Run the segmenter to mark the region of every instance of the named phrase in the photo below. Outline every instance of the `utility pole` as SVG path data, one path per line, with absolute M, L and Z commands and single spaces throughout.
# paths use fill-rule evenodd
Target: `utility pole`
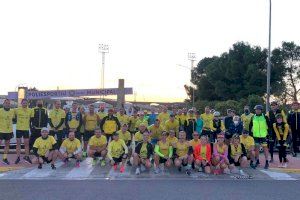
M 103 89 L 104 89 L 105 77 L 104 78 L 105 62 L 105 54 L 108 53 L 109 53 L 109 46 L 105 44 L 99 44 L 99 51 L 102 55 L 102 68 L 101 79 L 101 83 L 100 88 Z M 103 98 L 104 98 L 104 94 L 102 97 Z M 100 98 L 101 99 L 101 95 Z
M 273 1 L 269 0 L 269 39 L 268 52 L 268 56 L 267 73 L 267 90 L 266 107 L 266 112 L 268 112 L 270 108 L 269 109 L 270 103 L 270 86 L 271 70 L 271 25 L 272 9 L 272 2 Z
M 194 53 L 188 53 L 188 60 L 192 61 L 191 62 L 191 78 L 192 78 L 194 63 L 194 62 L 196 59 L 196 54 Z M 195 89 L 193 85 L 192 87 L 192 104 L 193 108 L 195 104 Z M 192 82 L 191 80 L 191 84 L 192 86 Z

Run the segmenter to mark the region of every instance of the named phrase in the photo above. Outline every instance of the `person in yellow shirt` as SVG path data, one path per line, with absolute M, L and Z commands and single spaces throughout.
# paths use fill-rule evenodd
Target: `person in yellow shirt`
M 7 158 L 7 155 L 9 151 L 10 141 L 10 139 L 14 137 L 13 132 L 13 126 L 14 112 L 12 108 L 11 110 L 10 104 L 10 100 L 6 99 L 5 99 L 3 104 L 3 108 L 0 109 L 0 145 L 2 145 L 2 141 L 4 140 L 5 144 L 3 157 L 2 160 L 3 164 L 9 165 L 10 163 Z
M 97 114 L 98 114 L 100 118 L 100 123 L 102 119 L 107 116 L 107 112 L 106 114 L 105 109 L 103 106 L 101 106 Z
M 249 127 L 250 121 L 251 123 L 251 118 L 252 118 L 254 114 L 250 112 L 250 108 L 249 106 L 245 106 L 244 108 L 244 112 L 241 116 L 241 119 L 243 123 L 243 128 L 246 130 L 250 132 Z
M 155 146 L 155 151 L 154 149 L 155 154 L 154 157 L 155 169 L 155 173 L 157 174 L 164 170 L 163 167 L 170 168 L 172 164 L 172 160 L 171 159 L 173 156 L 173 148 L 171 144 L 167 141 L 167 132 L 163 130 L 162 135 L 160 140 Z M 160 165 L 161 163 L 161 167 Z
M 121 126 L 124 124 L 129 124 L 129 120 L 130 120 L 128 115 L 125 114 L 125 109 L 121 108 L 119 112 L 118 114 L 117 112 L 117 117 L 119 121 Z
M 101 120 L 100 127 L 102 131 L 103 132 L 104 132 L 107 138 L 107 140 L 108 142 L 111 138 L 113 133 L 117 132 L 121 127 L 121 125 L 117 117 L 114 116 L 114 111 L 113 109 L 109 109 L 108 111 L 108 115 Z
M 144 124 L 147 128 L 148 124 L 148 121 L 146 120 L 143 112 L 140 112 L 137 120 L 135 124 L 136 131 L 137 130 L 138 130 L 141 124 Z
M 153 154 L 153 147 L 149 141 L 149 134 L 147 131 L 143 133 L 143 141 L 137 144 L 136 149 L 135 147 L 135 152 L 133 155 L 133 163 L 136 168 L 136 173 L 134 174 L 138 175 L 143 171 L 146 169 L 150 169 L 151 167 L 151 163 L 150 158 Z
M 163 107 L 162 110 L 162 112 L 158 115 L 158 119 L 160 120 L 162 126 L 164 127 L 165 125 L 165 123 L 170 117 L 169 113 L 167 111 L 167 107 Z
M 249 135 L 249 131 L 248 131 L 244 129 L 242 133 L 242 135 L 240 135 L 240 140 L 241 144 L 243 144 L 247 153 L 247 158 L 250 159 L 250 167 L 254 169 L 256 168 L 256 165 L 254 164 L 256 160 L 255 157 L 255 142 L 253 137 Z
M 75 167 L 80 167 L 80 162 L 82 155 L 81 143 L 80 142 L 76 137 L 75 139 L 75 133 L 74 131 L 70 131 L 68 134 L 68 138 L 64 140 L 60 148 L 60 156 L 65 164 L 66 166 L 69 161 L 69 159 L 76 159 L 76 162 Z
M 284 118 L 282 114 L 277 114 L 276 117 L 276 123 L 273 123 L 273 129 L 276 135 L 276 138 L 278 142 L 279 157 L 279 161 L 280 163 L 278 167 L 281 168 L 286 168 L 287 166 L 286 149 L 287 145 L 286 140 L 288 135 L 289 129 L 289 125 L 284 120 Z
M 105 166 L 106 165 L 105 160 L 105 158 L 107 154 L 107 139 L 103 132 L 99 129 L 97 127 L 94 132 L 94 136 L 91 137 L 88 144 L 89 145 L 88 152 L 89 157 L 93 158 L 93 162 L 92 165 L 96 165 L 98 160 L 96 159 L 100 157 L 101 157 L 100 165 L 103 166 Z
M 78 109 L 78 105 L 75 101 L 74 103 L 73 101 L 72 108 L 68 113 L 67 111 L 66 118 L 66 125 L 67 133 L 71 131 L 73 131 L 75 132 L 75 136 L 80 142 L 81 140 L 81 135 L 80 130 L 83 123 L 83 118 L 81 112 L 80 113 Z
M 125 170 L 126 158 L 127 160 L 128 154 L 128 149 L 124 141 L 125 140 L 119 139 L 119 135 L 116 131 L 113 135 L 113 140 L 109 143 L 108 148 L 108 153 L 107 155 L 110 161 L 110 163 L 113 167 L 116 172 L 119 163 L 121 163 L 120 171 L 122 174 Z
M 176 136 L 175 131 L 171 129 L 169 132 L 169 134 L 167 138 L 167 140 L 173 147 L 178 141 L 178 140 Z
M 177 114 L 176 117 L 177 121 L 178 119 L 179 125 L 179 130 L 182 131 L 184 130 L 184 124 L 186 120 L 186 116 L 181 109 L 179 109 Z
M 195 131 L 193 134 L 193 139 L 189 141 L 190 145 L 191 147 L 192 145 L 193 150 L 199 143 L 200 145 L 200 141 L 199 137 L 200 139 L 200 134 L 199 133 Z
M 42 169 L 42 165 L 45 163 L 51 163 L 51 167 L 54 171 L 56 169 L 55 164 L 58 154 L 58 146 L 56 141 L 54 137 L 50 135 L 49 136 L 49 132 L 48 128 L 42 128 L 41 131 L 41 137 L 37 138 L 33 146 L 33 152 L 39 165 L 38 164 L 38 169 Z
M 17 158 L 15 162 L 15 164 L 18 164 L 20 162 L 21 146 L 22 138 L 23 138 L 25 150 L 25 155 L 23 159 L 27 162 L 31 164 L 32 164 L 32 162 L 29 156 L 29 135 L 30 123 L 30 119 L 32 115 L 32 111 L 29 107 L 28 109 L 28 103 L 27 99 L 22 99 L 21 103 L 21 107 L 18 108 L 13 111 L 15 111 L 16 127 L 16 148 Z
M 208 137 L 211 133 L 212 128 L 213 130 L 213 119 L 214 117 L 212 113 L 211 112 L 210 107 L 206 106 L 205 109 L 205 113 L 201 114 L 200 117 L 203 121 L 203 127 L 202 134 L 204 135 L 208 135 Z
M 193 161 L 193 149 L 190 145 L 188 141 L 186 141 L 186 134 L 184 131 L 180 131 L 179 134 L 179 140 L 174 144 L 173 145 L 174 150 L 173 153 L 175 158 L 174 161 L 175 166 L 177 167 L 180 172 L 182 169 L 182 167 L 186 167 L 186 173 L 187 175 L 191 175 L 191 168 Z
M 154 145 L 158 142 L 159 139 L 160 141 L 161 135 L 162 131 L 163 133 L 163 128 L 160 124 L 160 123 L 159 119 L 156 119 L 154 124 L 148 127 L 148 129 L 150 132 L 151 144 Z
M 94 134 L 95 129 L 96 129 L 98 124 L 100 120 L 100 117 L 95 113 L 95 109 L 93 104 L 89 105 L 89 112 L 85 114 L 84 119 L 83 117 L 83 122 L 85 129 L 85 131 L 83 137 L 84 145 L 84 149 L 83 156 L 86 157 L 87 155 L 86 151 L 87 149 L 88 142 L 90 139 Z
M 179 128 L 179 124 L 178 120 L 175 119 L 175 115 L 173 114 L 171 114 L 170 117 L 170 119 L 165 122 L 165 126 L 164 127 L 167 132 L 171 131 L 169 130 L 174 130 L 176 135 L 177 136 L 178 136 Z
M 55 137 L 56 134 L 58 146 L 60 146 L 62 142 L 63 136 L 63 126 L 65 122 L 65 119 L 66 115 L 64 110 L 62 109 L 61 108 L 61 102 L 60 100 L 56 100 L 54 104 L 54 109 L 50 111 L 49 116 L 49 123 L 51 128 L 50 133 L 51 136 Z
M 128 126 L 127 124 L 123 124 L 121 130 L 117 131 L 118 134 L 119 132 L 119 138 L 123 140 L 124 140 L 125 143 L 128 148 L 128 157 L 131 158 L 132 154 L 132 146 L 131 148 L 132 138 L 131 134 L 128 130 Z M 131 165 L 130 160 L 129 159 L 127 163 L 130 167 Z
M 131 134 L 135 134 L 137 130 L 136 129 L 136 123 L 138 119 L 138 115 L 137 111 L 134 111 L 133 114 L 129 119 L 129 130 Z
M 143 133 L 146 131 L 148 131 L 147 128 L 146 124 L 142 123 L 141 125 L 140 123 L 139 130 L 139 131 L 135 133 L 134 138 L 135 144 L 136 144 L 142 141 L 143 139 Z

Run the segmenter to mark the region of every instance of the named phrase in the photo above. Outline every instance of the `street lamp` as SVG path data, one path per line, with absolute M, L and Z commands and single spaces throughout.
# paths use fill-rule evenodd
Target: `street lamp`
M 192 71 L 194 67 L 194 62 L 196 59 L 196 54 L 194 53 L 188 53 L 188 60 L 192 61 L 191 62 L 191 78 L 192 76 L 193 71 L 192 73 Z M 193 86 L 192 99 L 192 105 L 194 108 L 195 100 L 195 89 Z
M 109 53 L 109 46 L 105 44 L 99 44 L 99 52 L 102 53 L 102 66 L 101 81 L 101 86 L 100 88 L 104 89 L 104 77 L 105 61 L 105 54 L 108 53 Z M 103 97 L 104 99 L 104 96 Z
M 271 69 L 271 17 L 272 11 L 271 13 L 272 9 L 272 2 L 273 1 L 269 0 L 269 38 L 268 51 L 268 55 L 267 72 L 267 90 L 266 107 L 266 112 L 270 111 L 269 110 L 270 100 L 270 85 Z

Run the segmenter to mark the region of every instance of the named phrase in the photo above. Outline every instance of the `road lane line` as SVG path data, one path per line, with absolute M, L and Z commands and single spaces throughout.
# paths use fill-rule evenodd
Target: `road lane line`
M 294 178 L 293 178 L 289 175 L 285 173 L 279 172 L 265 171 L 267 170 L 259 170 L 262 172 L 266 174 L 275 180 L 298 180 Z

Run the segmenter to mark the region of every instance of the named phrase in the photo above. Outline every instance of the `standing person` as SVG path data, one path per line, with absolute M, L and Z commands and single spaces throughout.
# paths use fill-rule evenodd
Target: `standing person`
M 155 153 L 154 157 L 155 169 L 155 173 L 157 174 L 161 172 L 159 171 L 163 171 L 164 167 L 169 168 L 170 168 L 172 163 L 171 159 L 173 155 L 173 149 L 171 145 L 167 140 L 167 132 L 163 130 L 161 139 L 155 146 Z M 160 164 L 162 165 L 160 168 Z
M 209 142 L 208 141 L 208 137 L 205 135 L 201 135 L 200 142 L 194 149 L 194 156 L 195 168 L 197 168 L 200 173 L 201 170 L 206 173 L 209 174 L 211 173 L 211 146 Z
M 231 109 L 227 109 L 227 115 L 224 119 L 224 123 L 226 131 L 230 128 L 229 127 L 233 122 L 234 111 Z
M 156 115 L 155 110 L 153 107 L 151 110 L 151 114 L 149 114 L 148 122 L 149 126 L 153 125 L 155 122 L 157 118 L 157 113 Z
M 167 107 L 164 106 L 162 109 L 162 112 L 158 115 L 158 119 L 160 120 L 162 126 L 164 127 L 165 126 L 165 122 L 169 119 L 170 116 L 168 112 L 167 111 Z
M 250 108 L 249 106 L 245 106 L 244 108 L 244 112 L 241 116 L 241 119 L 243 123 L 243 129 L 249 132 L 250 130 L 249 131 L 249 126 L 251 119 L 254 114 L 250 112 Z
M 175 158 L 174 160 L 174 164 L 178 169 L 180 172 L 182 169 L 182 167 L 186 167 L 186 173 L 187 175 L 191 175 L 191 169 L 193 161 L 193 149 L 190 145 L 188 141 L 186 141 L 186 134 L 184 131 L 180 131 L 179 134 L 179 140 L 174 144 L 173 145 L 174 150 L 173 153 Z
M 213 128 L 213 119 L 214 117 L 209 106 L 206 106 L 205 109 L 205 113 L 201 114 L 200 116 L 203 121 L 203 127 L 202 134 L 206 135 L 210 137 L 212 128 Z
M 227 174 L 229 173 L 229 167 L 228 169 L 229 164 L 228 155 L 228 147 L 225 143 L 225 137 L 223 133 L 219 133 L 217 136 L 217 141 L 214 143 L 213 148 L 212 165 L 215 167 L 214 174 L 221 174 L 221 172 L 223 172 Z
M 131 158 L 132 154 L 132 138 L 131 134 L 128 130 L 128 126 L 127 124 L 123 124 L 121 128 L 122 129 L 116 132 L 119 134 L 119 138 L 123 140 L 124 140 L 125 143 L 128 149 L 128 157 Z M 127 163 L 128 163 L 129 166 L 131 166 L 130 158 Z
M 116 131 L 114 134 L 113 132 L 113 139 L 108 145 L 108 150 L 107 157 L 109 158 L 110 162 L 116 172 L 119 163 L 121 163 L 120 171 L 122 174 L 125 170 L 125 166 L 128 152 L 128 149 L 124 141 L 125 140 L 119 139 L 119 135 Z
M 80 141 L 81 141 L 81 135 L 80 130 L 83 123 L 83 118 L 81 112 L 80 113 L 78 109 L 78 105 L 75 101 L 72 105 L 72 109 L 66 114 L 66 123 L 67 133 L 71 132 L 69 131 L 74 131 L 75 133 L 76 138 Z
M 186 133 L 187 139 L 190 140 L 192 139 L 192 136 L 194 132 L 196 129 L 197 124 L 196 123 L 196 118 L 194 116 L 194 112 L 191 108 L 188 112 L 188 116 L 186 118 L 184 125 L 184 130 Z
M 108 111 L 108 115 L 101 120 L 100 127 L 101 129 L 105 134 L 107 138 L 107 142 L 108 140 L 109 142 L 112 137 L 112 134 L 120 130 L 121 126 L 119 121 L 117 117 L 114 116 L 114 111 L 113 109 L 109 109 Z
M 129 130 L 132 135 L 134 135 L 136 132 L 136 123 L 138 119 L 138 114 L 136 110 L 134 110 L 133 114 L 129 119 Z
M 32 164 L 32 162 L 29 156 L 29 135 L 30 123 L 30 119 L 32 114 L 32 110 L 29 108 L 28 107 L 28 103 L 27 99 L 22 99 L 21 103 L 21 107 L 18 108 L 14 110 L 15 112 L 15 119 L 17 120 L 16 125 L 16 139 L 17 143 L 16 147 L 17 159 L 16 158 L 15 164 L 17 164 L 20 162 L 21 146 L 22 138 L 23 138 L 25 150 L 25 155 L 23 159 L 27 162 L 31 164 Z
M 74 159 L 76 159 L 76 162 L 75 167 L 80 167 L 80 162 L 82 157 L 82 153 L 81 142 L 80 143 L 79 139 L 75 138 L 75 133 L 76 132 L 72 131 L 68 133 L 68 138 L 64 140 L 60 148 L 60 156 L 65 164 L 67 164 L 71 158 Z
M 160 124 L 160 123 L 159 119 L 156 119 L 154 124 L 148 127 L 148 129 L 150 132 L 151 144 L 154 145 L 159 141 L 161 137 L 161 133 L 163 132 L 163 128 Z
M 66 115 L 64 110 L 62 109 L 61 108 L 61 102 L 60 100 L 56 100 L 54 104 L 54 109 L 50 111 L 49 116 L 49 123 L 51 128 L 50 133 L 51 136 L 55 137 L 56 134 L 57 140 L 57 144 L 59 148 L 61 144 L 63 137 L 63 123 L 64 125 Z
M 99 114 L 98 116 L 95 112 L 95 110 L 94 105 L 90 104 L 92 105 L 89 105 L 89 112 L 85 114 L 84 119 L 83 117 L 83 122 L 85 129 L 84 136 L 83 134 L 84 148 L 83 156 L 86 157 L 87 155 L 87 146 L 90 139 L 93 136 L 98 124 L 100 120 Z
M 91 137 L 88 143 L 89 148 L 88 149 L 88 153 L 89 157 L 93 158 L 93 162 L 92 164 L 93 166 L 97 164 L 97 158 L 101 157 L 102 159 L 100 162 L 100 166 L 104 166 L 106 165 L 105 160 L 105 158 L 107 154 L 107 139 L 105 135 L 101 132 L 101 129 L 96 128 L 94 132 L 94 136 Z
M 169 137 L 168 135 L 167 140 L 172 146 L 178 142 L 178 138 L 176 136 L 175 131 L 171 129 L 169 132 Z
M 177 114 L 176 118 L 179 122 L 179 127 L 180 131 L 184 131 L 184 124 L 186 120 L 186 116 L 183 112 L 183 110 L 179 109 Z
M 240 137 L 238 134 L 234 134 L 232 138 L 232 144 L 229 145 L 228 150 L 228 157 L 230 165 L 229 169 L 233 172 L 237 171 L 236 170 L 236 166 L 246 167 L 247 163 L 247 155 L 246 150 L 244 146 L 240 141 Z
M 256 167 L 260 164 L 259 161 L 259 150 L 261 146 L 262 146 L 264 150 L 264 154 L 266 162 L 264 168 L 267 169 L 269 168 L 269 154 L 267 142 L 268 129 L 269 125 L 269 118 L 262 113 L 263 108 L 262 105 L 256 105 L 254 108 L 255 112 L 254 116 L 251 119 L 249 126 L 249 130 L 251 130 L 255 142 L 256 162 Z
M 35 142 L 33 146 L 33 151 L 37 161 L 38 165 L 38 169 L 42 169 L 42 165 L 46 162 L 47 163 L 51 163 L 51 167 L 54 171 L 56 169 L 55 162 L 57 158 L 58 154 L 58 148 L 59 148 L 55 139 L 53 136 L 49 135 L 49 131 L 48 128 L 42 128 L 41 132 L 41 136 L 35 140 Z
M 289 112 L 288 117 L 288 123 L 290 126 L 292 134 L 293 148 L 293 157 L 295 157 L 297 156 L 297 152 L 299 152 L 298 143 L 298 138 L 300 142 L 300 107 L 298 102 L 293 102 L 292 105 L 292 110 Z
M 254 169 L 256 168 L 256 165 L 254 164 L 256 160 L 255 159 L 255 143 L 253 137 L 249 135 L 249 132 L 247 130 L 243 130 L 243 132 L 241 136 L 240 137 L 240 142 L 244 145 L 247 155 L 247 159 L 250 160 L 250 167 Z
M 171 130 L 175 131 L 175 135 L 178 136 L 179 128 L 179 124 L 178 120 L 175 119 L 175 115 L 173 114 L 171 114 L 169 120 L 168 119 L 165 123 L 165 127 L 164 127 L 167 132 L 169 132 Z
M 80 134 L 81 134 L 80 138 L 82 138 L 84 134 L 85 131 L 84 120 L 86 113 L 85 112 L 85 108 L 82 106 L 80 106 L 79 109 L 79 111 L 82 117 L 82 126 L 80 128 Z
M 2 145 L 2 141 L 4 140 L 5 144 L 3 157 L 2 160 L 3 164 L 10 165 L 10 163 L 7 158 L 7 154 L 9 153 L 10 141 L 14 136 L 13 133 L 13 127 L 14 111 L 12 108 L 11 110 L 10 101 L 11 100 L 5 99 L 3 104 L 3 108 L 0 109 L 0 145 Z
M 43 101 L 41 100 L 37 100 L 36 105 L 36 107 L 32 109 L 31 122 L 31 127 L 30 131 L 31 133 L 29 143 L 30 149 L 32 149 L 34 144 L 35 140 L 41 136 L 41 129 L 48 126 L 48 114 L 47 109 L 43 107 Z
M 151 163 L 150 158 L 153 154 L 153 147 L 149 141 L 149 134 L 147 131 L 143 133 L 143 140 L 144 141 L 140 142 L 136 145 L 135 152 L 133 155 L 133 161 L 135 168 L 136 166 L 136 170 L 135 174 L 138 175 L 142 172 L 144 168 L 149 169 L 151 168 Z
M 285 122 L 284 122 L 282 114 L 277 114 L 276 117 L 276 123 L 273 123 L 273 129 L 276 135 L 277 140 L 278 142 L 279 156 L 279 160 L 280 164 L 278 167 L 282 168 L 286 168 L 287 166 L 286 149 L 286 145 L 287 147 L 286 141 L 289 130 L 289 125 Z
M 145 116 L 143 112 L 140 112 L 137 120 L 135 124 L 135 127 L 137 131 L 142 123 L 143 124 L 147 127 L 148 126 L 148 122 L 149 121 L 145 120 Z
M 203 125 L 204 123 L 200 116 L 200 112 L 198 111 L 195 112 L 196 122 L 196 130 L 200 135 L 202 133 Z
M 213 119 L 213 125 L 212 129 L 214 137 L 215 139 L 217 135 L 222 132 L 225 131 L 225 127 L 223 121 L 220 116 L 220 112 L 216 111 L 213 114 L 214 118 Z
M 273 161 L 273 158 L 274 146 L 276 138 L 276 134 L 274 132 L 273 128 L 273 124 L 276 123 L 276 116 L 277 114 L 281 114 L 282 116 L 283 122 L 287 123 L 286 115 L 285 114 L 283 110 L 279 109 L 279 106 L 277 102 L 276 101 L 272 101 L 270 105 L 271 105 L 271 109 L 270 111 L 266 113 L 266 115 L 269 119 L 269 125 L 270 125 L 268 133 L 269 133 L 268 142 L 270 155 L 271 157 L 270 163 L 274 162 Z
M 119 121 L 121 126 L 124 124 L 129 124 L 129 120 L 130 120 L 128 115 L 126 115 L 125 110 L 124 108 L 121 108 L 117 114 L 117 117 Z
M 100 122 L 106 115 L 107 117 L 107 112 L 106 114 L 104 106 L 100 106 L 100 108 L 97 114 L 98 114 L 100 118 Z

